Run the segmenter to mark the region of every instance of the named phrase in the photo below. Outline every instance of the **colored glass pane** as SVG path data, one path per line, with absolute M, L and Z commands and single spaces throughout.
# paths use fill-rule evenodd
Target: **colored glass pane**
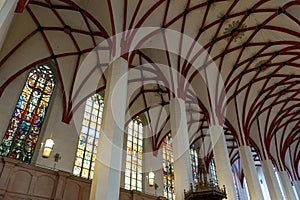
M 81 131 L 79 136 L 77 153 L 76 154 L 75 162 L 73 170 L 74 175 L 80 176 L 84 178 L 93 179 L 93 172 L 95 164 L 94 162 L 96 158 L 96 150 L 98 145 L 99 131 L 95 131 L 100 129 L 102 118 L 103 106 L 104 106 L 103 102 L 103 98 L 100 94 L 96 94 L 86 100 L 85 110 L 83 118 Z
M 143 146 L 143 142 L 142 138 L 143 128 L 142 124 L 139 119 L 134 119 L 136 120 L 131 121 L 128 126 L 127 148 L 126 164 L 125 175 L 125 189 L 142 191 L 142 160 Z
M 198 154 L 196 149 L 194 145 L 192 145 L 190 149 L 190 157 L 191 161 L 192 173 L 194 182 L 197 183 L 198 181 Z
M 55 84 L 54 78 L 54 74 L 48 66 L 44 65 L 40 65 L 33 68 L 29 73 L 22 91 L 19 97 L 17 104 L 13 113 L 7 129 L 0 146 L 0 155 L 20 160 L 24 162 L 30 162 L 32 158 L 39 136 L 41 129 L 51 97 Z
M 164 197 L 165 197 L 169 200 L 174 200 L 175 198 L 174 178 L 174 168 L 173 157 L 172 144 L 172 140 L 171 133 L 169 133 L 164 139 L 162 143 L 163 159 L 163 183 Z
M 211 179 L 214 185 L 218 185 L 218 182 L 216 168 L 215 163 L 213 158 L 210 163 L 210 167 Z

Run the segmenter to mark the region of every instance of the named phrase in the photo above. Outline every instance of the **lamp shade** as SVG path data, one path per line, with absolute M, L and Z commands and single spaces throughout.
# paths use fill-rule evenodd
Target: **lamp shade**
M 148 174 L 149 180 L 148 179 L 149 183 L 149 186 L 152 186 L 150 187 L 154 186 L 155 182 L 155 174 L 153 172 L 149 172 L 149 176 Z
M 49 158 L 50 155 L 52 150 L 53 150 L 54 142 L 51 138 L 50 138 L 46 140 L 45 145 L 43 151 L 42 157 L 47 158 Z

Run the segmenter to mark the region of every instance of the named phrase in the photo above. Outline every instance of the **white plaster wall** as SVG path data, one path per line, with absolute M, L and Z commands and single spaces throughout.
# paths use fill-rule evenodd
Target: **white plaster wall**
M 144 126 L 144 148 L 143 161 L 144 183 L 143 188 L 144 186 L 144 192 L 153 195 L 159 196 L 163 196 L 163 182 L 162 159 L 162 149 L 160 148 L 156 156 L 154 156 L 152 146 L 152 141 L 151 134 L 149 130 L 149 126 L 147 125 L 148 126 Z M 158 186 L 157 190 L 155 192 L 155 188 L 148 185 L 148 175 L 150 171 L 153 171 L 155 175 L 155 182 Z
M 25 81 L 27 77 L 27 73 L 24 73 L 17 78 L 10 84 L 8 86 L 0 98 L 0 137 L 2 141 L 2 139 L 4 135 L 13 112 L 24 85 Z M 0 79 L 6 75 L 0 71 Z
M 2 9 L 6 1 L 7 0 L 0 0 L 0 11 Z
M 53 139 L 55 143 L 52 154 L 49 158 L 42 158 L 42 150 L 37 148 L 37 150 L 35 154 L 36 158 L 36 164 L 45 166 L 53 168 L 55 163 L 57 169 L 65 171 L 72 172 L 74 164 L 75 157 L 77 146 L 78 138 L 80 131 L 83 115 L 84 105 L 81 106 L 74 115 L 75 115 L 69 124 L 62 122 L 63 111 L 62 96 L 61 91 L 59 87 L 57 87 L 51 103 L 51 106 L 47 114 L 47 123 L 45 123 L 43 128 L 44 132 L 43 138 L 40 138 L 40 143 L 43 142 L 52 135 L 52 139 Z M 56 164 L 55 162 L 53 157 L 56 153 L 60 154 L 61 158 Z
M 4 0 L 0 0 L 0 49 L 1 49 L 5 39 L 8 31 L 10 27 L 12 20 L 14 16 L 14 11 L 15 9 L 17 4 L 17 0 L 10 0 L 8 1 Z

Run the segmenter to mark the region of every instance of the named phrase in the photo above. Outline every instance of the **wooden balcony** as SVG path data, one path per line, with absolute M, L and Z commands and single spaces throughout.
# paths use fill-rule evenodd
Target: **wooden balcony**
M 9 200 L 81 200 L 89 200 L 91 181 L 75 176 L 68 172 L 57 171 L 27 164 L 19 161 L 7 158 L 0 158 L 0 199 Z M 152 196 L 136 191 L 129 191 L 122 188 L 120 190 L 120 200 L 137 200 L 141 199 L 148 200 L 162 200 L 166 198 Z

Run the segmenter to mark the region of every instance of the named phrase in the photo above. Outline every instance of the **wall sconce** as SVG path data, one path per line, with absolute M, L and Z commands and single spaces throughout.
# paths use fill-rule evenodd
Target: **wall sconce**
M 42 155 L 43 158 L 49 158 L 50 155 L 53 149 L 54 144 L 54 140 L 53 142 L 52 138 L 50 138 L 46 140 Z
M 149 173 L 148 178 L 149 186 L 152 187 L 154 186 L 155 182 L 155 175 L 152 171 L 150 172 Z
M 57 163 L 61 158 L 60 154 L 58 153 L 57 152 L 54 156 L 54 165 L 53 169 L 55 170 L 56 169 L 56 165 Z
M 154 172 L 150 171 L 152 172 L 149 172 L 147 179 L 148 177 L 148 183 L 150 187 L 153 187 L 154 185 L 155 193 L 155 197 L 156 195 L 156 191 L 158 187 L 158 186 L 155 182 L 155 176 Z

